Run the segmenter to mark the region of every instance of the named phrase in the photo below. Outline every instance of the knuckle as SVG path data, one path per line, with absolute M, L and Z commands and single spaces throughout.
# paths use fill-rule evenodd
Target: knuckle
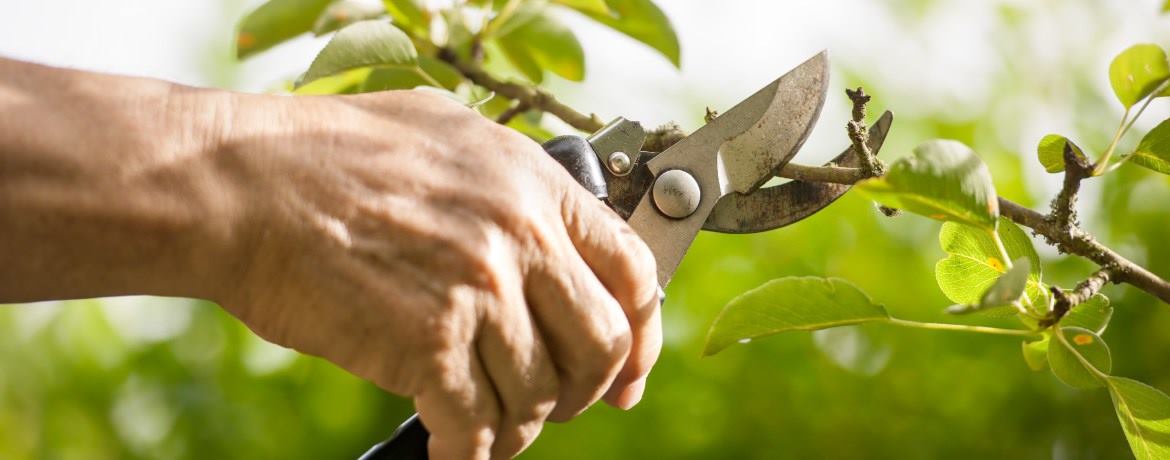
M 593 335 L 583 345 L 579 350 L 579 358 L 580 364 L 568 369 L 569 378 L 577 383 L 591 386 L 602 385 L 613 377 L 616 372 L 624 363 L 630 352 L 632 343 L 632 336 L 628 324 L 623 320 L 601 328 L 609 330 L 605 333 Z

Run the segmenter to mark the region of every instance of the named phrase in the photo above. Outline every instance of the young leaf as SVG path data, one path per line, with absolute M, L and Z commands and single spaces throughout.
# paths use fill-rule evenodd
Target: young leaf
M 1110 81 L 1116 96 L 1126 109 L 1131 107 L 1154 91 L 1161 83 L 1170 78 L 1170 68 L 1165 51 L 1159 46 L 1155 44 L 1137 44 L 1125 50 L 1115 57 L 1110 66 L 1109 71 Z
M 553 2 L 581 12 L 602 15 L 609 15 L 609 8 L 605 1 L 606 0 L 553 0 Z
M 427 12 L 418 4 L 417 0 L 383 0 L 383 4 L 386 10 L 393 22 L 404 30 L 408 30 L 413 32 L 420 36 L 426 37 L 428 33 L 430 25 L 430 21 Z
M 1112 364 L 1110 350 L 1104 341 L 1095 333 L 1086 329 L 1074 327 L 1061 327 L 1057 332 L 1063 334 L 1066 340 L 1053 339 L 1053 343 L 1048 349 L 1048 359 L 1052 372 L 1060 381 L 1074 388 L 1089 389 L 1102 386 L 1104 383 L 1098 374 L 1109 374 Z
M 1108 298 L 1100 293 L 1072 308 L 1060 321 L 1060 325 L 1064 327 L 1078 327 L 1092 331 L 1098 335 L 1103 334 L 1113 314 L 1113 309 Z
M 1030 276 L 1031 264 L 1027 257 L 1021 257 L 1014 261 L 1012 266 L 1008 271 L 997 278 L 993 283 L 982 295 L 978 303 L 969 305 L 954 305 L 946 311 L 952 314 L 964 314 L 991 308 L 1006 306 L 1020 299 L 1024 292 Z
M 942 225 L 939 236 L 940 245 L 948 255 L 936 264 L 935 270 L 936 280 L 940 288 L 949 300 L 958 304 L 979 304 L 983 295 L 1007 269 L 1007 264 L 1002 260 L 995 241 L 987 232 L 965 225 L 949 222 Z M 1013 259 L 1023 258 L 1029 262 L 1026 292 L 1034 301 L 1040 298 L 1043 290 L 1041 286 L 1042 273 L 1040 259 L 1028 235 L 1016 224 L 1005 218 L 999 218 L 997 232 L 1009 256 Z
M 608 14 L 578 10 L 594 20 L 631 37 L 653 48 L 669 59 L 676 67 L 680 67 L 680 49 L 677 36 L 668 18 L 651 0 L 606 0 L 609 10 Z
M 999 211 L 997 198 L 990 174 L 986 166 L 973 151 L 960 142 L 948 140 L 933 140 L 916 147 L 913 156 L 900 159 L 891 166 L 885 176 L 858 182 L 857 187 L 873 199 L 884 205 L 916 213 L 938 220 L 959 222 L 987 230 L 994 230 Z
M 527 8 L 513 15 L 509 22 L 516 21 L 520 24 L 507 25 L 500 27 L 503 32 L 497 40 L 508 59 L 532 81 L 538 83 L 542 82 L 543 70 L 548 70 L 566 79 L 573 81 L 581 81 L 585 74 L 584 52 L 575 34 L 567 27 L 542 9 L 534 8 Z
M 236 38 L 236 54 L 239 59 L 244 59 L 311 30 L 316 20 L 327 7 L 332 0 L 270 0 L 246 16 L 241 22 Z
M 1048 367 L 1048 349 L 1050 345 L 1050 338 L 1046 335 L 1043 339 L 1031 341 L 1026 341 L 1022 342 L 1022 353 L 1025 361 L 1029 368 L 1035 371 L 1042 371 Z
M 1133 155 L 1132 162 L 1141 166 L 1166 174 L 1170 174 L 1170 119 L 1166 119 L 1159 124 L 1143 137 Z
M 317 18 L 312 30 L 315 35 L 320 36 L 339 29 L 355 22 L 377 18 L 386 13 L 381 5 L 372 5 L 356 0 L 338 0 L 328 6 L 326 10 Z
M 716 318 L 709 331 L 703 356 L 713 355 L 741 339 L 751 339 L 788 331 L 803 330 L 812 330 L 877 321 L 885 321 L 890 318 L 883 306 L 875 303 L 857 287 L 842 279 L 810 277 L 790 277 L 772 280 L 731 300 Z
M 1116 413 L 1128 440 L 1132 451 L 1137 460 L 1157 460 L 1170 458 L 1170 397 L 1155 388 L 1134 380 L 1118 377 L 1108 377 L 1107 383 Z
M 1083 159 L 1086 158 L 1082 149 L 1070 140 L 1061 135 L 1053 134 L 1045 135 L 1040 141 L 1037 150 L 1040 163 L 1044 166 L 1046 171 L 1050 173 L 1058 173 L 1064 171 L 1065 167 L 1064 156 L 1064 148 L 1066 143 L 1071 146 L 1075 155 Z
M 319 53 L 306 72 L 298 86 L 323 77 L 362 67 L 382 67 L 387 66 L 412 67 L 417 64 L 417 53 L 411 41 L 404 32 L 384 20 L 369 20 L 355 23 L 340 30 Z

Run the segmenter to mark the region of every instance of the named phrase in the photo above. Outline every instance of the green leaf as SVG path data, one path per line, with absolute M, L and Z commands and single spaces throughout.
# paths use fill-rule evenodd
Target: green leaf
M 1046 335 L 1043 339 L 1031 341 L 1026 341 L 1022 342 L 1022 353 L 1025 361 L 1029 368 L 1035 371 L 1042 371 L 1048 367 L 1048 349 L 1050 345 L 1050 338 Z
M 1060 381 L 1074 388 L 1089 389 L 1102 386 L 1103 382 L 1098 374 L 1108 374 L 1111 370 L 1112 363 L 1110 351 L 1106 343 L 1095 333 L 1086 329 L 1075 327 L 1061 327 L 1055 332 L 1063 334 L 1066 340 L 1054 340 L 1053 345 L 1049 347 L 1048 358 L 1052 372 Z M 1089 368 L 1090 364 L 1096 371 Z
M 1170 174 L 1170 118 L 1160 123 L 1143 137 L 1133 155 L 1132 161 L 1136 164 L 1166 174 Z
M 448 64 L 442 61 L 426 56 L 419 56 L 418 67 L 399 67 L 377 68 L 372 71 L 362 85 L 361 92 L 409 89 L 421 86 L 437 86 L 454 91 L 463 80 L 462 75 Z
M 1007 269 L 994 240 L 988 232 L 965 225 L 947 221 L 942 227 L 939 234 L 940 246 L 948 256 L 936 263 L 935 272 L 937 284 L 946 297 L 957 304 L 970 305 L 979 305 L 983 296 Z M 1042 297 L 1044 289 L 1041 285 L 1042 273 L 1040 259 L 1029 236 L 1017 225 L 1006 218 L 999 218 L 997 232 L 1010 258 L 1015 260 L 1023 258 L 1029 262 L 1026 291 L 1029 297 L 1035 302 Z
M 1005 273 L 996 278 L 992 284 L 982 295 L 978 303 L 967 305 L 956 305 L 946 310 L 949 314 L 964 314 L 997 307 L 1009 306 L 1023 295 L 1030 276 L 1031 264 L 1027 257 L 1022 257 L 1015 260 L 1011 268 Z
M 1110 66 L 1109 73 L 1111 85 L 1118 99 L 1126 109 L 1131 107 L 1154 91 L 1161 84 L 1170 77 L 1170 68 L 1165 51 L 1159 46 L 1155 44 L 1137 44 L 1125 50 L 1115 57 Z
M 1164 393 L 1148 385 L 1134 380 L 1118 377 L 1108 377 L 1107 382 L 1116 413 L 1128 440 L 1132 451 L 1137 460 L 1160 460 L 1170 458 L 1170 398 Z
M 731 300 L 716 318 L 709 331 L 704 351 L 704 356 L 712 355 L 741 340 L 762 337 L 788 331 L 812 330 L 877 321 L 885 321 L 890 318 L 883 306 L 875 303 L 857 287 L 842 279 L 811 277 L 788 277 L 770 281 Z
M 987 230 L 994 230 L 999 211 L 997 198 L 990 174 L 986 166 L 973 151 L 960 142 L 948 140 L 934 140 L 922 144 L 915 149 L 913 156 L 903 158 L 892 164 L 885 176 L 861 181 L 856 187 L 878 203 L 923 215 L 934 219 L 959 222 Z
M 384 20 L 368 20 L 349 25 L 339 31 L 316 57 L 303 77 L 298 86 L 323 77 L 362 67 L 382 67 L 386 66 L 413 67 L 417 62 L 417 53 L 411 41 L 404 32 Z
M 295 88 L 291 93 L 299 95 L 320 95 L 349 94 L 363 92 L 363 83 L 370 77 L 372 69 L 367 67 L 354 69 L 337 74 L 317 79 L 311 82 Z
M 430 20 L 427 11 L 420 7 L 416 0 L 383 0 L 383 4 L 393 23 L 399 26 L 404 30 L 408 30 L 413 32 L 420 36 L 427 37 L 430 25 Z
M 1167 0 L 1163 5 L 1161 10 L 1163 13 L 1170 12 L 1170 0 Z
M 1064 327 L 1077 327 L 1092 331 L 1099 335 L 1105 331 L 1113 313 L 1113 309 L 1108 298 L 1100 293 L 1072 308 L 1060 321 L 1060 325 Z
M 1055 134 L 1048 134 L 1041 139 L 1037 148 L 1038 155 L 1040 163 L 1044 166 L 1046 171 L 1050 173 L 1058 173 L 1064 171 L 1065 167 L 1064 156 L 1064 148 L 1066 143 L 1071 146 L 1075 155 L 1083 159 L 1086 159 L 1082 149 L 1074 143 L 1063 136 Z
M 339 0 L 329 5 L 327 9 L 317 18 L 312 30 L 315 35 L 320 36 L 339 29 L 355 22 L 377 18 L 385 14 L 385 10 L 379 5 L 372 5 L 356 0 Z
M 671 61 L 676 67 L 680 67 L 680 49 L 677 36 L 671 23 L 664 13 L 650 0 L 606 0 L 609 10 L 609 14 L 581 11 L 594 20 L 652 47 Z
M 602 15 L 608 15 L 610 12 L 605 0 L 553 0 L 553 3 L 565 6 L 581 12 Z
M 573 81 L 581 81 L 585 74 L 584 52 L 580 43 L 572 31 L 541 8 L 524 8 L 511 17 L 510 22 L 518 22 L 518 24 L 504 24 L 497 40 L 508 59 L 532 81 L 538 83 L 542 82 L 543 70 L 548 70 L 566 79 Z
M 311 30 L 316 20 L 329 5 L 332 0 L 270 0 L 250 13 L 241 21 L 236 37 L 236 54 L 239 59 L 244 59 Z

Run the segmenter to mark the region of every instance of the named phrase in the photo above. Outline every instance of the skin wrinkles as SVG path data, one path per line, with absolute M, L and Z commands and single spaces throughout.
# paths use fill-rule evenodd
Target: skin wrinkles
M 429 453 L 436 459 L 513 458 L 535 439 L 546 421 L 567 421 L 600 400 L 625 409 L 637 402 L 662 344 L 653 256 L 625 222 L 582 188 L 533 141 L 441 96 L 405 91 L 348 96 L 280 97 L 188 88 L 157 81 L 64 70 L 0 59 L 0 228 L 0 248 L 15 263 L 0 264 L 0 303 L 135 294 L 194 297 L 212 300 L 268 341 L 324 358 L 390 392 L 411 398 L 432 435 Z

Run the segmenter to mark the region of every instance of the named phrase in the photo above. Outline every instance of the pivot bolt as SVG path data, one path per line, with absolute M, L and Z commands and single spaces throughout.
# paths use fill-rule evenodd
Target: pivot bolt
M 624 152 L 619 151 L 611 154 L 608 158 L 608 165 L 611 172 L 620 176 L 629 172 L 632 166 L 631 158 Z
M 656 178 L 652 192 L 652 196 L 655 206 L 666 216 L 677 219 L 686 218 L 696 211 L 700 203 L 701 193 L 699 185 L 693 176 L 682 170 L 675 169 L 663 172 Z

